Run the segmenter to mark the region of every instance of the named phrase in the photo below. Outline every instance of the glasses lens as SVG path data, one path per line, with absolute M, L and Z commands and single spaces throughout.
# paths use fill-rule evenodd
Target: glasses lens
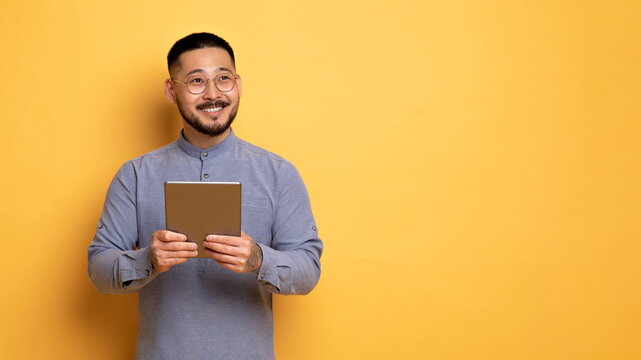
M 199 94 L 205 91 L 205 90 L 207 86 L 208 80 L 206 77 L 199 75 L 193 75 L 195 76 L 191 76 L 186 79 L 187 87 L 188 91 L 192 93 L 193 94 Z
M 216 86 L 220 91 L 225 92 L 229 91 L 233 89 L 235 85 L 235 78 L 233 74 L 232 73 L 224 72 L 226 73 L 222 73 L 218 74 L 215 78 L 215 82 Z

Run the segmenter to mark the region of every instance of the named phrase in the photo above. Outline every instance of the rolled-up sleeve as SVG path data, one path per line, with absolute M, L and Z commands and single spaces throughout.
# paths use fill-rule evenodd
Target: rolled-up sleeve
M 110 185 L 105 201 L 104 207 L 92 242 L 88 249 L 88 268 L 89 276 L 94 286 L 99 292 L 111 294 L 118 293 L 128 293 L 137 291 L 155 277 L 149 254 L 149 248 L 138 248 L 138 229 L 136 207 L 136 178 L 133 165 L 129 161 L 121 167 Z
M 288 166 L 282 168 L 278 178 L 278 196 L 274 216 L 271 247 L 260 243 L 263 255 L 263 262 L 257 273 L 257 280 L 266 289 L 271 292 L 285 295 L 294 294 L 307 294 L 315 287 L 319 280 L 321 271 L 320 260 L 324 245 L 318 235 L 318 230 L 312 213 L 311 206 L 307 190 L 299 173 L 291 164 L 287 163 Z

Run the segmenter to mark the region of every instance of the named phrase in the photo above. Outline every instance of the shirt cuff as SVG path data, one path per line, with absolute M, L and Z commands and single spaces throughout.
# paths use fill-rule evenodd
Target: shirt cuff
M 125 251 L 121 256 L 119 260 L 119 275 L 121 283 L 126 286 L 130 284 L 132 281 L 144 279 L 154 275 L 153 267 L 149 253 L 149 247 L 141 249 Z
M 278 269 L 284 267 L 284 265 L 279 264 L 280 252 L 260 243 L 257 243 L 260 247 L 262 251 L 262 263 L 257 272 L 257 280 L 261 285 L 266 287 L 273 292 L 280 292 L 281 286 L 281 277 Z

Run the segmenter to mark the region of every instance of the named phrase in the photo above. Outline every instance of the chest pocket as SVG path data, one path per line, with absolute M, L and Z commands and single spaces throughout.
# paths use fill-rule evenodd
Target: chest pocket
M 270 246 L 272 238 L 271 233 L 273 214 L 273 209 L 270 201 L 265 195 L 259 194 L 247 194 L 243 193 L 242 198 L 241 223 L 242 230 L 250 236 L 256 242 Z

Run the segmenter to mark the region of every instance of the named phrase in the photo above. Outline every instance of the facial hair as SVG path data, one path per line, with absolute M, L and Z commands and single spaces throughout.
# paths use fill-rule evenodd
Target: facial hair
M 221 123 L 216 121 L 209 124 L 204 123 L 199 119 L 198 115 L 183 106 L 180 102 L 178 98 L 176 98 L 177 106 L 181 115 L 186 122 L 197 131 L 201 133 L 212 137 L 219 136 L 229 129 L 236 116 L 238 109 L 238 103 L 232 108 L 228 118 L 225 122 Z M 217 101 L 204 103 L 197 106 L 197 108 L 210 107 L 215 107 L 224 104 L 218 100 Z M 223 103 L 228 106 L 229 106 L 229 103 Z

